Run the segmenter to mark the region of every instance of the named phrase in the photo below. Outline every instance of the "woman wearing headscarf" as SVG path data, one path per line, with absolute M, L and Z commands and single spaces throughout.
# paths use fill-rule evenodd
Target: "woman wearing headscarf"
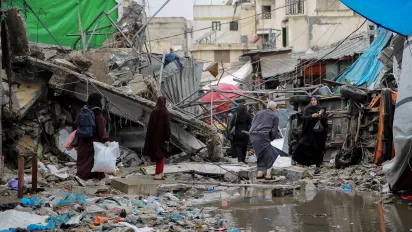
M 86 180 L 100 180 L 95 183 L 99 185 L 105 184 L 104 183 L 105 174 L 100 172 L 91 172 L 94 164 L 94 151 L 93 142 L 99 142 L 104 143 L 105 147 L 109 145 L 109 136 L 107 132 L 106 125 L 106 121 L 103 115 L 103 102 L 103 96 L 98 93 L 93 93 L 89 95 L 87 103 L 87 108 L 93 111 L 95 118 L 95 122 L 96 130 L 92 138 L 78 138 L 78 143 L 76 148 L 77 152 L 77 170 L 76 179 L 81 185 L 86 186 Z M 77 119 L 75 124 L 75 128 L 77 128 Z M 83 107 L 81 111 L 85 110 Z
M 232 131 L 232 128 L 235 127 L 235 133 L 231 142 L 232 146 L 232 152 L 233 156 L 238 158 L 238 162 L 246 163 L 246 158 L 247 148 L 249 141 L 249 136 L 247 133 L 243 133 L 249 131 L 252 121 L 252 117 L 248 114 L 246 105 L 240 104 L 230 120 L 228 129 L 229 133 Z
M 149 122 L 146 135 L 144 149 L 144 154 L 150 157 L 152 162 L 156 162 L 155 180 L 161 180 L 165 178 L 163 172 L 165 155 L 167 154 L 167 149 L 171 134 L 170 119 L 170 114 L 166 106 L 166 99 L 163 95 L 157 99 L 156 105 L 150 116 Z
M 318 97 L 313 96 L 309 105 L 305 107 L 303 117 L 302 133 L 299 141 L 294 151 L 292 156 L 293 160 L 302 165 L 316 165 L 315 174 L 320 174 L 320 166 L 323 161 L 323 159 L 326 147 L 327 129 L 327 116 L 325 107 L 322 107 Z M 319 126 L 318 121 L 320 124 Z

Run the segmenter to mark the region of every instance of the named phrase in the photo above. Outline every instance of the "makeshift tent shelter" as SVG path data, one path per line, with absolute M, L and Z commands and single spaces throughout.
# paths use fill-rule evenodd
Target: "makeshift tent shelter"
M 412 24 L 408 22 L 410 22 L 410 13 L 412 10 L 412 1 L 408 0 L 378 0 L 380 1 L 372 0 L 341 0 L 341 2 L 351 9 L 379 26 L 399 34 L 405 36 L 412 34 Z
M 233 79 L 245 80 L 248 76 L 249 77 L 252 72 L 253 68 L 251 62 L 249 61 L 238 70 L 235 72 L 229 75 L 227 75 L 221 78 L 220 81 L 215 81 L 210 84 L 203 87 L 202 89 L 205 90 L 209 90 L 211 85 L 212 86 L 216 85 L 219 83 L 223 83 L 230 84 L 236 86 L 241 84 Z
M 107 12 L 117 5 L 116 0 L 98 0 L 76 1 L 50 0 L 26 0 L 27 4 L 29 5 L 42 21 L 46 25 L 53 35 L 61 45 L 66 46 L 73 47 L 74 43 L 78 37 L 69 37 L 65 34 L 79 34 L 79 24 L 78 13 L 80 10 L 81 21 L 83 30 L 92 23 L 93 19 L 99 15 L 103 10 Z M 39 22 L 33 14 L 27 8 L 23 8 L 27 13 L 26 23 L 29 40 L 33 42 L 48 44 L 57 44 L 47 31 Z M 106 36 L 94 36 L 91 43 L 92 47 L 100 47 L 102 43 L 106 40 Z M 111 17 L 116 23 L 118 18 L 118 11 L 116 10 L 110 14 Z M 109 19 L 105 19 L 100 22 L 99 26 L 109 25 L 110 23 Z M 18 6 L 23 6 L 23 0 L 17 0 L 12 3 Z M 99 33 L 114 31 L 113 28 L 100 30 Z M 108 36 L 111 37 L 110 33 Z
M 374 41 L 369 47 L 355 62 L 352 66 L 341 75 L 337 81 L 340 82 L 360 86 L 369 87 L 373 85 L 377 80 L 379 74 L 383 67 L 383 64 L 379 61 L 377 57 L 388 43 L 393 33 L 382 28 L 378 30 L 378 34 Z
M 399 83 L 398 94 L 393 126 L 395 152 L 395 156 L 392 160 L 385 164 L 384 163 L 383 171 L 386 175 L 391 188 L 393 191 L 412 189 L 412 125 L 410 122 L 412 107 L 412 82 L 411 76 L 412 72 L 412 36 L 409 36 L 405 44 L 403 54 L 401 75 Z

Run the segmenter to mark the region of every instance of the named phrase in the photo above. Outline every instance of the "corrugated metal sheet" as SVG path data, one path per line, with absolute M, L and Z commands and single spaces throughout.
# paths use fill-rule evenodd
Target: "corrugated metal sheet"
M 268 77 L 275 76 L 294 71 L 297 64 L 297 58 L 299 58 L 295 55 L 289 54 L 278 54 L 280 55 L 275 55 L 261 58 L 260 63 L 263 77 Z
M 378 59 L 377 57 L 388 43 L 393 33 L 383 28 L 379 30 L 378 35 L 370 46 L 355 62 L 337 81 L 340 82 L 360 86 L 371 87 L 377 80 L 378 75 L 382 69 L 383 65 Z
M 316 51 L 312 53 L 304 55 L 299 58 L 302 60 L 317 59 L 328 60 L 333 59 L 335 60 L 347 56 L 353 56 L 358 54 L 362 54 L 369 46 L 369 40 L 362 35 L 357 35 L 359 36 L 353 37 L 348 39 L 340 45 L 341 41 L 335 43 L 329 46 L 323 47 Z M 338 46 L 338 47 L 334 52 L 333 50 Z
M 184 58 L 186 59 L 181 59 L 183 66 L 183 70 L 179 69 L 175 61 L 169 64 L 163 69 L 162 82 L 161 88 L 163 92 L 166 96 L 169 99 L 175 104 L 183 100 L 199 89 L 202 73 L 203 63 L 194 60 L 189 58 Z M 190 112 L 194 114 L 199 114 L 201 109 L 197 106 L 195 107 L 186 108 L 183 110 Z M 196 94 L 187 100 L 195 99 L 197 96 Z

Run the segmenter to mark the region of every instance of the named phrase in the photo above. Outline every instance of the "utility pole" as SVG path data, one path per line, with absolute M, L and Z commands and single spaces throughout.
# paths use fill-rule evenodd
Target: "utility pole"
M 0 120 L 0 173 L 1 175 L 4 171 L 4 159 L 2 145 L 3 133 L 2 124 L 2 120 Z M 0 19 L 0 80 L 2 80 L 2 55 L 1 36 L 1 26 L 2 22 Z M 1 106 L 3 106 L 4 96 L 3 85 L 1 85 L 0 92 L 0 102 Z M 3 7 L 2 0 L 0 0 L 0 7 L 2 13 L 3 11 Z M 0 119 L 2 119 L 2 109 L 0 109 Z M 10 82 L 9 85 L 11 84 Z

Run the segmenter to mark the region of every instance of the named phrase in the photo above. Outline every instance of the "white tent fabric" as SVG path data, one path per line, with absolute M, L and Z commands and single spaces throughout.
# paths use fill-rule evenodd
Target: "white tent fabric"
M 410 35 L 404 46 L 402 62 L 402 66 L 399 83 L 398 94 L 393 126 L 395 153 L 396 151 L 395 157 L 383 165 L 383 170 L 388 180 L 390 187 L 395 190 L 403 190 L 401 189 L 396 189 L 396 186 L 407 169 L 412 169 L 412 164 L 410 163 L 412 156 L 412 125 L 410 122 L 412 115 L 412 80 L 411 76 L 412 72 L 412 35 Z M 412 188 L 412 182 L 410 182 L 409 186 L 403 186 L 400 188 Z
M 222 77 L 220 81 L 214 81 L 210 84 L 207 85 L 202 88 L 204 90 L 209 90 L 211 85 L 213 86 L 219 84 L 217 83 L 222 83 L 231 84 L 235 86 L 238 86 L 240 83 L 236 81 L 234 81 L 234 78 L 236 78 L 240 80 L 244 80 L 249 77 L 252 72 L 253 68 L 251 62 L 249 61 L 238 70 L 230 75 L 225 75 L 227 76 Z

